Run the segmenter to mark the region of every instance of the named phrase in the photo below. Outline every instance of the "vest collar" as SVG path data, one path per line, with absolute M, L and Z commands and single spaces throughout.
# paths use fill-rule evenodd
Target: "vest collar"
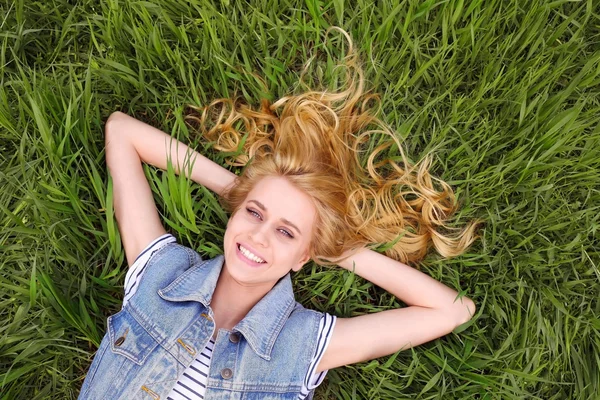
M 289 273 L 278 281 L 275 285 L 248 313 L 233 329 L 242 334 L 256 354 L 265 359 L 270 360 L 270 355 L 275 342 L 286 321 L 294 308 L 295 302 L 290 275 Z M 202 303 L 205 307 L 209 307 L 224 261 L 224 256 L 220 255 L 212 259 L 204 261 L 189 268 L 167 286 L 159 290 L 158 294 L 165 300 L 178 302 L 189 301 L 196 301 Z

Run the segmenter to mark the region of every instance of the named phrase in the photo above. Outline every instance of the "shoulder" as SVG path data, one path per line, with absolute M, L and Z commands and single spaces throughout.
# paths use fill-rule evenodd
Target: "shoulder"
M 167 242 L 158 243 L 154 246 L 149 246 L 145 252 L 141 254 L 134 264 L 138 262 L 146 268 L 152 268 L 156 265 L 160 265 L 160 269 L 167 267 L 174 270 L 185 270 L 197 263 L 202 261 L 202 257 L 194 250 L 188 247 L 178 243 L 172 235 L 168 235 Z
M 296 336 L 296 340 L 304 342 L 310 355 L 320 352 L 331 337 L 336 321 L 336 317 L 330 314 L 305 308 L 301 304 L 296 303 L 294 308 L 288 319 L 284 328 L 288 334 Z M 303 335 L 298 335 L 300 331 Z
M 336 319 L 334 315 L 329 314 L 325 312 L 322 312 L 311 309 L 306 308 L 301 304 L 295 301 L 294 307 L 289 317 L 289 320 L 309 321 L 313 324 L 318 325 L 314 328 L 318 330 L 322 329 L 325 325 L 329 326 L 335 323 Z
M 157 238 L 148 245 L 140 254 L 128 270 L 125 280 L 124 287 L 125 294 L 123 303 L 123 307 L 137 291 L 142 283 L 147 285 L 149 280 L 154 281 L 156 280 L 164 282 L 174 278 L 182 273 L 191 266 L 201 261 L 201 257 L 197 252 L 190 248 L 177 243 L 175 237 L 170 234 L 165 234 Z
M 194 263 L 202 260 L 201 256 L 194 250 L 177 242 L 174 236 L 167 234 L 162 237 L 164 241 L 157 241 L 157 243 L 153 245 L 149 245 L 140 255 L 136 260 L 148 265 L 167 262 L 166 260 L 172 260 L 172 263 L 180 263 L 192 265 Z M 144 259 L 146 255 L 148 258 Z
M 288 323 L 297 321 L 305 323 L 309 322 L 314 325 L 315 330 L 318 329 L 318 325 L 321 320 L 325 314 L 321 312 L 306 308 L 298 302 L 295 302 L 294 307 L 288 319 Z
M 330 343 L 337 318 L 331 314 L 325 313 L 317 313 L 320 315 L 318 328 L 314 337 L 312 347 L 311 345 L 312 357 L 307 369 L 302 388 L 301 393 L 306 396 L 323 382 L 328 370 L 319 369 L 320 363 Z

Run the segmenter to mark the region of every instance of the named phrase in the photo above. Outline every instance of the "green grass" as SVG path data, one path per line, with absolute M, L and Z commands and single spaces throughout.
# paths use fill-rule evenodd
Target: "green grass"
M 347 29 L 356 40 L 370 85 L 382 95 L 382 116 L 401 136 L 413 161 L 430 151 L 435 151 L 434 172 L 452 184 L 462 205 L 456 223 L 484 218 L 480 239 L 463 256 L 446 261 L 431 253 L 422 264 L 422 270 L 472 298 L 479 307 L 475 318 L 446 337 L 389 357 L 333 370 L 317 392 L 316 399 L 600 399 L 600 217 L 600 5 L 595 1 L 417 1 L 311 0 L 211 1 L 205 0 L 103 1 L 20 1 L 0 3 L 0 395 L 2 399 L 74 399 L 104 331 L 106 317 L 119 310 L 126 264 L 113 211 L 103 152 L 103 123 L 113 110 L 122 110 L 174 135 L 221 163 L 223 158 L 205 148 L 183 120 L 187 103 L 202 105 L 217 97 L 239 95 L 255 105 L 263 96 L 273 100 L 296 89 L 303 64 L 314 56 L 306 80 L 310 85 L 336 87 L 334 66 L 347 49 L 338 33 L 324 34 L 331 24 Z M 147 166 L 146 171 L 167 228 L 183 243 L 210 257 L 219 252 L 226 217 L 210 191 Z M 297 299 L 306 306 L 345 317 L 397 306 L 397 299 L 346 271 L 311 267 L 295 276 Z

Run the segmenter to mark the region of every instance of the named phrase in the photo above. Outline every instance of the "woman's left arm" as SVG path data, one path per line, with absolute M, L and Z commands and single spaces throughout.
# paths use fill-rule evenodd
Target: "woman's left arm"
M 330 342 L 316 370 L 321 371 L 341 366 L 372 359 L 395 353 L 399 350 L 413 347 L 448 334 L 458 326 L 466 322 L 475 314 L 475 303 L 466 297 L 457 298 L 457 292 L 416 269 L 371 250 L 364 249 L 338 264 L 342 267 L 351 271 L 388 291 L 409 306 L 351 318 L 338 318 Z

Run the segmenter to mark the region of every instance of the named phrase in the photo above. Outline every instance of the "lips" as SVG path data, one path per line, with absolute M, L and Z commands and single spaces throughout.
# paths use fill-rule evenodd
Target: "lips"
M 236 253 L 239 258 L 247 264 L 253 267 L 258 267 L 262 266 L 267 263 L 264 257 L 256 252 L 253 248 L 243 243 L 236 243 Z M 245 256 L 240 248 L 240 245 L 255 256 L 259 258 L 265 262 L 258 262 L 254 260 L 250 259 Z

